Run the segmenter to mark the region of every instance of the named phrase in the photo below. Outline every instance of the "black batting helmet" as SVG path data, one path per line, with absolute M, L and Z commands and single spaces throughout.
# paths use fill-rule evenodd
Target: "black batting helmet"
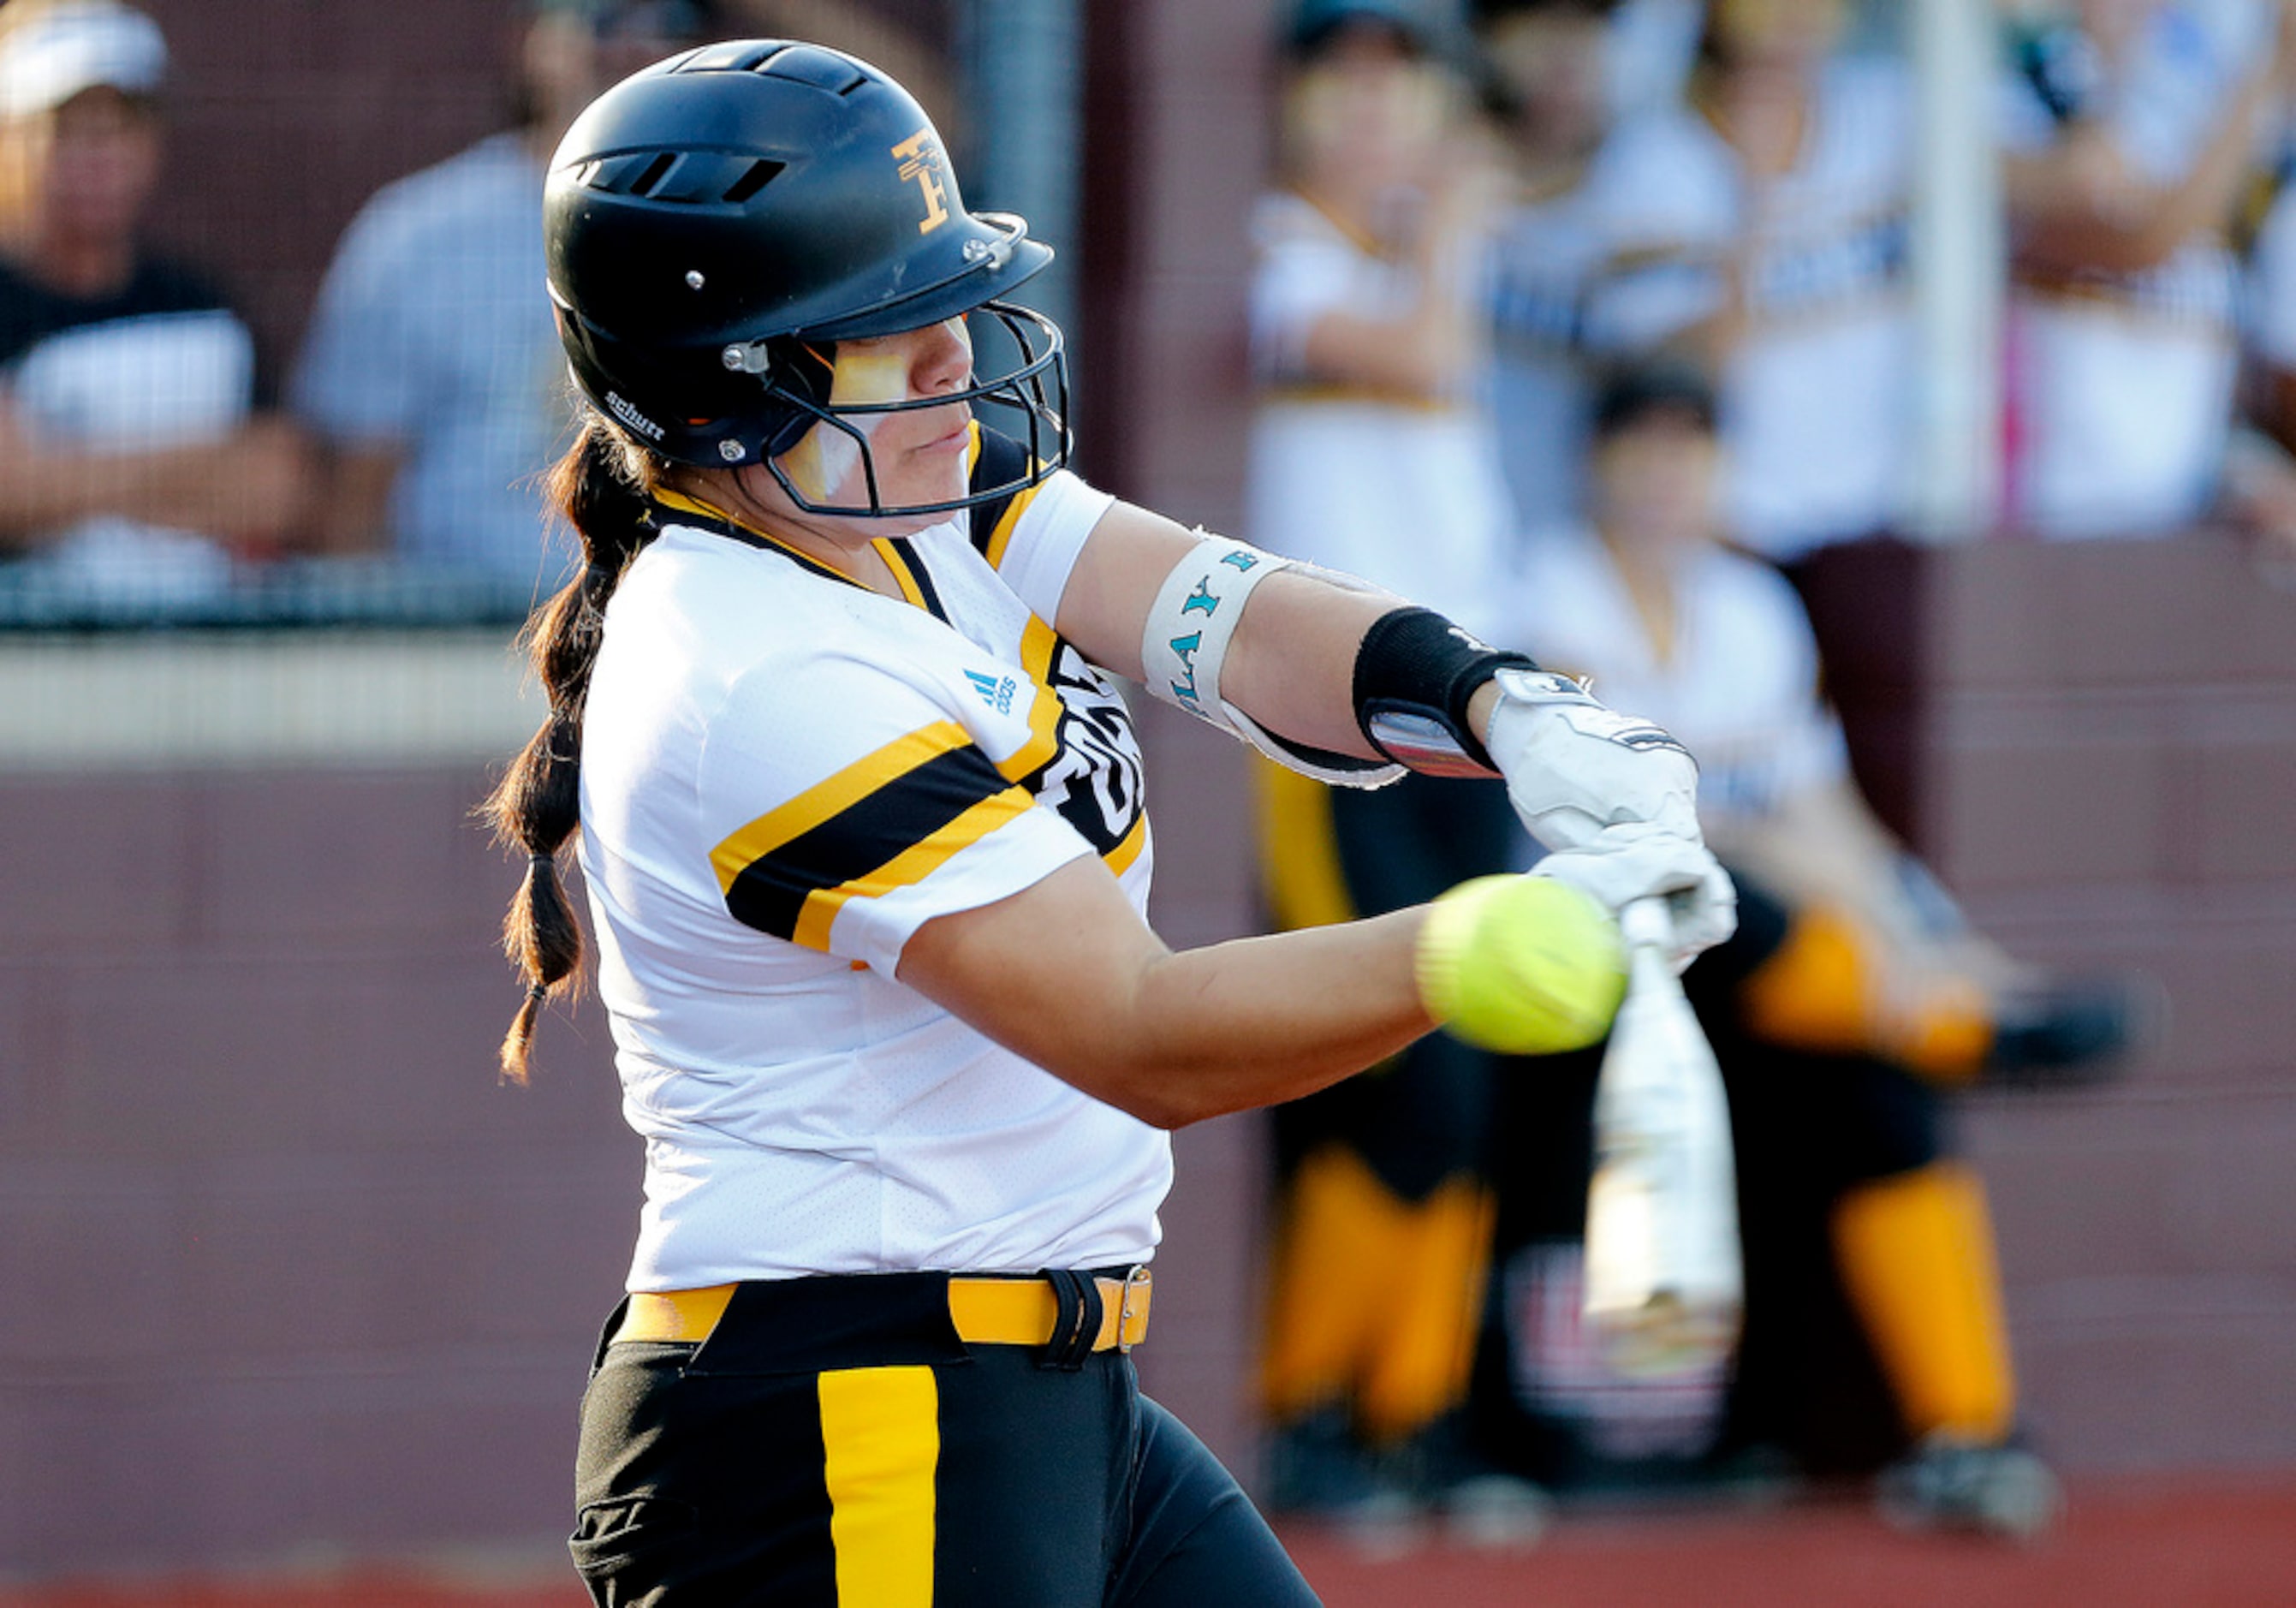
M 1068 456 L 1066 375 L 1060 330 L 1038 314 L 996 299 L 1051 261 L 1017 216 L 967 211 L 937 133 L 918 103 L 890 78 L 860 60 L 815 45 L 750 39 L 709 45 L 655 64 L 606 91 L 573 124 L 550 163 L 545 208 L 549 287 L 574 379 L 589 400 L 649 449 L 676 462 L 722 466 L 765 461 L 799 505 L 816 513 L 934 513 L 1005 495 L 1057 468 Z M 1011 409 L 1031 460 L 1026 479 L 919 509 L 883 505 L 866 437 L 849 418 L 962 401 Z M 903 402 L 831 406 L 831 343 L 922 328 L 978 309 L 997 317 L 1013 334 L 1021 357 L 1012 370 L 964 390 Z M 817 423 L 843 432 L 859 447 L 870 499 L 865 506 L 828 508 L 809 503 L 775 462 Z

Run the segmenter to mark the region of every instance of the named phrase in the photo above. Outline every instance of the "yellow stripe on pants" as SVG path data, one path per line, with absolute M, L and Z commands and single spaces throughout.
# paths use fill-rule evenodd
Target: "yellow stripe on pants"
M 818 1391 L 840 1608 L 931 1608 L 933 1597 L 937 1465 L 939 1451 L 937 1381 L 930 1366 L 898 1366 L 830 1371 L 819 1375 Z

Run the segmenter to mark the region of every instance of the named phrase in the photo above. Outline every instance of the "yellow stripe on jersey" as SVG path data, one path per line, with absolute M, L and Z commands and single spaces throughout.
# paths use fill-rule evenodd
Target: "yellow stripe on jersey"
M 956 852 L 998 829 L 1033 807 L 1030 797 L 1017 788 L 1009 788 L 974 805 L 929 837 L 910 846 L 873 873 L 808 895 L 791 936 L 801 946 L 827 952 L 831 925 L 844 905 L 856 897 L 876 898 L 922 881 Z
M 1115 847 L 1102 856 L 1103 862 L 1113 874 L 1121 876 L 1138 858 L 1147 841 L 1147 817 L 1144 812 L 1136 817 L 1130 828 Z
M 930 1366 L 890 1366 L 824 1372 L 818 1376 L 819 1410 L 840 1608 L 930 1608 L 933 1601 L 937 1471 L 939 1450 L 937 1382 Z
M 983 554 L 992 568 L 1001 569 L 1003 559 L 1020 519 L 1042 488 L 1041 483 L 1024 488 L 1015 494 L 994 528 Z
M 956 723 L 943 721 L 912 732 L 865 757 L 728 836 L 711 853 L 712 866 L 732 915 L 755 929 L 824 951 L 834 916 L 855 897 L 876 897 L 922 880 L 954 855 L 1028 810 L 1033 800 L 1003 775 Z
M 1036 773 L 1057 754 L 1057 728 L 1064 704 L 1050 685 L 1051 664 L 1059 640 L 1052 627 L 1032 614 L 1021 640 L 1021 664 L 1034 688 L 1029 712 L 1029 738 L 1018 751 L 997 764 L 998 770 L 1008 779 L 1017 783 Z
M 687 513 L 726 525 L 792 556 L 808 566 L 825 570 L 842 579 L 859 584 L 843 566 L 803 551 L 779 537 L 740 520 L 708 503 L 668 489 L 658 489 L 649 494 L 654 502 L 671 510 Z
M 972 743 L 971 734 L 953 721 L 944 721 L 911 732 L 849 766 L 774 810 L 745 825 L 718 844 L 710 856 L 721 890 L 729 892 L 741 874 L 757 860 L 839 815 L 901 775 L 943 754 Z

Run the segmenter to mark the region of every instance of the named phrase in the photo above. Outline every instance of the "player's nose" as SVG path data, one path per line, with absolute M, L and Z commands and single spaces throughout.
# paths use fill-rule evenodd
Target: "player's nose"
M 918 332 L 911 368 L 914 395 L 930 395 L 962 389 L 970 374 L 972 356 L 969 335 L 962 317 L 945 321 Z

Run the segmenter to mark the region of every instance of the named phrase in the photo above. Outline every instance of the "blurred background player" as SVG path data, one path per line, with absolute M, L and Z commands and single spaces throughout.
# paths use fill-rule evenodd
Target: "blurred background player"
M 712 32 L 707 0 L 542 0 L 532 5 L 515 52 L 514 127 L 379 191 L 345 232 L 324 284 L 291 389 L 294 407 L 327 444 L 328 475 L 320 537 L 329 552 L 391 552 L 407 560 L 488 574 L 521 591 L 554 586 L 573 551 L 562 530 L 548 533 L 537 514 L 534 479 L 558 455 L 573 422 L 562 357 L 547 300 L 533 293 L 544 273 L 542 199 L 545 162 L 575 115 L 609 84 Z
M 1947 897 L 1874 819 L 1851 783 L 1840 726 L 1822 699 L 1816 645 L 1795 592 L 1775 570 L 1724 546 L 1716 511 L 1723 470 L 1713 392 L 1693 366 L 1633 366 L 1611 377 L 1596 406 L 1589 520 L 1535 533 L 1526 553 L 1522 626 L 1558 669 L 1591 675 L 1605 696 L 1663 712 L 1701 759 L 1701 823 L 1742 883 L 1742 934 L 1688 975 L 1731 1090 L 1746 1250 L 1748 1314 L 1725 1445 L 1778 1447 L 1814 1471 L 1866 1467 L 1891 1457 L 1882 1488 L 1889 1510 L 1906 1519 L 2025 1534 L 2047 1523 L 2057 1501 L 2047 1470 L 2013 1440 L 2015 1399 L 1983 1190 L 1974 1172 L 1951 1160 L 1941 1124 L 1940 1091 L 1982 1079 L 2092 1069 L 2125 1035 L 2125 1002 L 2111 989 L 2058 985 L 2010 960 L 1964 925 Z M 1582 1128 L 1591 1082 L 1559 1079 L 1510 1088 L 1509 1141 L 1527 1194 L 1506 1210 L 1509 1391 L 1546 1423 L 1513 1426 L 1512 1456 L 1544 1472 L 1611 1470 L 1659 1453 L 1682 1464 L 1712 1444 L 1711 1381 L 1679 1380 L 1656 1397 L 1595 1369 L 1576 1342 L 1577 1259 L 1552 1253 L 1583 1229 L 1585 1159 L 1546 1155 Z
M 1733 538 L 1772 558 L 1790 562 L 1822 545 L 1890 529 L 1902 512 L 1906 488 L 1911 334 L 1904 261 L 1913 129 L 1905 70 L 1896 60 L 1841 50 L 1848 13 L 1840 0 L 1716 0 L 1707 12 L 1685 94 L 1624 119 L 1588 175 L 1589 198 L 1618 263 L 1595 316 L 1623 349 L 1665 348 L 1694 355 L 1717 377 L 1727 460 L 1722 496 Z
M 1581 508 L 1588 408 L 1588 299 L 1611 255 L 1601 217 L 1584 180 L 1610 124 L 1610 72 L 1617 0 L 1477 0 L 1472 17 L 1487 67 L 1486 86 L 1513 185 L 1493 243 L 1490 310 L 1493 336 L 1491 403 L 1501 446 L 1503 468 L 1521 527 L 1538 528 L 1578 516 Z
M 2227 241 L 2291 82 L 2290 9 L 2280 0 L 2084 0 L 2032 19 L 2018 50 L 2006 108 L 2007 178 L 2016 271 L 2013 343 L 2013 521 L 2052 537 L 2156 535 L 2192 525 L 2217 505 L 2231 428 L 2237 353 L 2236 268 Z
M 160 175 L 165 127 L 159 101 L 168 62 L 161 32 L 146 15 L 109 0 L 14 0 L 0 11 L 0 553 L 21 554 L 17 571 L 97 611 L 158 611 L 212 597 L 230 583 L 233 549 L 260 554 L 294 536 L 310 490 L 307 449 L 291 426 L 258 412 L 258 355 L 249 330 L 206 275 L 152 251 L 143 232 Z
M 1259 397 L 1251 440 L 1246 528 L 1257 545 L 1419 598 L 1487 638 L 1505 621 L 1492 613 L 1513 521 L 1479 387 L 1486 357 L 1479 273 L 1496 194 L 1496 171 L 1470 130 L 1464 86 L 1431 17 L 1403 0 L 1307 0 L 1292 13 L 1283 44 L 1279 185 L 1258 206 L 1250 322 Z M 1525 1533 L 1538 1522 L 1538 1495 L 1515 1481 L 1478 1480 L 1446 1451 L 1447 1417 L 1461 1400 L 1481 1307 L 1492 1209 L 1486 1145 L 1495 1058 L 1442 1036 L 1420 1041 L 1381 1071 L 1275 1113 L 1280 1204 L 1262 1382 L 1271 1426 L 1270 1504 L 1377 1522 L 1441 1500 L 1500 1534 Z M 1395 910 L 1469 876 L 1518 866 L 1529 853 L 1497 783 L 1415 775 L 1374 792 L 1339 790 L 1267 767 L 1260 776 L 1265 882 L 1276 923 L 1290 929 Z

